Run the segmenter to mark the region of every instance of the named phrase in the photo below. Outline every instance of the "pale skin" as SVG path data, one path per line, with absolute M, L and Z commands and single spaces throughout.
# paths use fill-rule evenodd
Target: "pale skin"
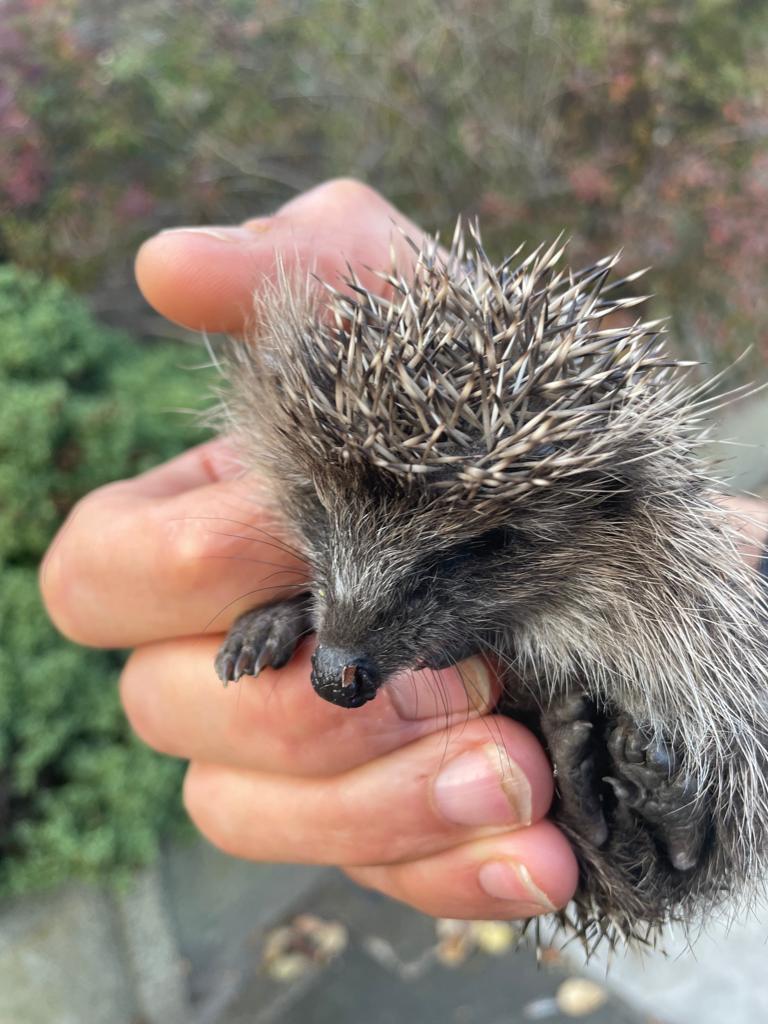
M 553 795 L 553 778 L 546 754 L 532 734 L 515 721 L 490 715 L 500 688 L 491 666 L 475 658 L 441 674 L 417 673 L 384 688 L 373 702 L 350 712 L 316 697 L 309 683 L 311 640 L 304 643 L 288 666 L 223 689 L 212 665 L 223 631 L 248 607 L 293 593 L 282 585 L 299 580 L 303 564 L 282 545 L 288 536 L 256 498 L 257 483 L 241 476 L 227 441 L 210 441 L 140 476 L 98 489 L 77 505 L 52 544 L 40 573 L 43 596 L 53 621 L 70 639 L 96 647 L 134 647 L 119 684 L 126 713 L 136 733 L 157 751 L 189 760 L 183 799 L 193 821 L 207 839 L 230 854 L 251 860 L 335 864 L 361 883 L 436 916 L 489 919 L 526 917 L 563 907 L 576 889 L 577 863 L 567 840 L 546 817 Z M 287 204 L 273 216 L 252 220 L 239 227 L 168 230 L 144 243 L 136 259 L 136 278 L 147 300 L 166 318 L 194 329 L 239 334 L 253 305 L 252 297 L 273 274 L 279 257 L 289 269 L 310 269 L 333 283 L 349 262 L 369 286 L 376 282 L 367 267 L 389 267 L 391 243 L 404 259 L 408 251 L 394 223 L 418 241 L 422 232 L 374 191 L 352 180 L 324 183 Z M 761 502 L 732 503 L 743 520 L 745 558 L 753 560 L 768 526 L 768 512 Z

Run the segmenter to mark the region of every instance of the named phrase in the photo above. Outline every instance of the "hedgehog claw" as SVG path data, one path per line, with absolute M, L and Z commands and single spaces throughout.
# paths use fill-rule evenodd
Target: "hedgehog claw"
M 225 686 L 234 679 L 234 672 L 235 660 L 231 655 L 227 654 L 222 657 L 220 663 L 217 659 L 216 669 L 218 674 Z
M 248 646 L 244 646 L 241 650 L 237 658 L 234 668 L 235 681 L 239 680 L 244 674 L 252 675 L 254 664 L 254 651 L 252 647 Z
M 617 799 L 625 803 L 629 803 L 636 798 L 636 791 L 635 786 L 631 788 L 618 779 L 611 776 L 605 776 L 602 781 L 610 786 Z
M 237 681 L 244 675 L 257 676 L 264 667 L 280 668 L 289 661 L 302 637 L 312 628 L 308 595 L 303 594 L 298 597 L 249 611 L 239 617 L 232 626 L 215 659 L 215 670 L 225 686 L 229 681 Z

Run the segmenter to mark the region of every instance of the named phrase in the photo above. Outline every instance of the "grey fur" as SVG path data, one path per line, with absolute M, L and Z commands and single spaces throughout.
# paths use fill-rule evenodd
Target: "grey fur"
M 768 679 L 767 604 L 758 576 L 743 563 L 700 450 L 712 391 L 689 383 L 687 365 L 665 352 L 660 321 L 605 329 L 603 319 L 642 300 L 619 298 L 608 280 L 615 256 L 577 273 L 560 268 L 560 244 L 494 266 L 474 233 L 469 245 L 459 229 L 447 257 L 431 242 L 419 251 L 413 276 L 393 272 L 382 279 L 383 297 L 370 293 L 351 273 L 344 294 L 327 286 L 323 298 L 313 298 L 309 284 L 282 279 L 257 308 L 258 340 L 229 348 L 221 421 L 238 439 L 245 462 L 271 477 L 281 513 L 303 540 L 313 571 L 312 614 L 321 647 L 364 653 L 384 677 L 419 664 L 445 665 L 476 651 L 492 652 L 506 667 L 505 711 L 531 713 L 552 750 L 570 696 L 583 695 L 599 749 L 590 781 L 609 826 L 589 829 L 569 812 L 565 784 L 553 813 L 575 844 L 583 868 L 573 924 L 589 946 L 602 936 L 651 939 L 666 921 L 700 922 L 715 906 L 735 907 L 752 897 L 766 868 Z M 673 844 L 688 831 L 680 809 L 688 806 L 696 843 L 683 852 Z M 568 740 L 563 757 L 583 757 Z

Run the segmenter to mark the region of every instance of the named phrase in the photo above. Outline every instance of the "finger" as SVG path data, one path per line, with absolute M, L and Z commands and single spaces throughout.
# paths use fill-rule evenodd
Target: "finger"
M 381 281 L 368 268 L 389 269 L 393 248 L 400 263 L 413 258 L 403 232 L 418 243 L 424 234 L 373 189 L 351 179 L 338 179 L 314 188 L 285 205 L 273 216 L 251 220 L 239 227 L 180 228 L 162 232 L 145 242 L 136 256 L 136 280 L 145 297 L 164 317 L 200 331 L 239 333 L 253 312 L 253 296 L 266 279 L 274 279 L 278 258 L 289 272 L 299 267 L 313 272 L 323 279 L 337 285 L 351 263 L 367 287 L 381 287 Z
M 159 752 L 192 760 L 275 773 L 315 777 L 339 774 L 442 728 L 461 730 L 469 719 L 488 713 L 497 701 L 500 688 L 483 661 L 476 657 L 439 673 L 413 672 L 390 681 L 380 691 L 375 700 L 353 711 L 335 706 L 317 696 L 310 686 L 310 644 L 304 644 L 286 667 L 277 672 L 267 668 L 255 679 L 244 677 L 237 686 L 224 688 L 214 674 L 213 662 L 219 638 L 192 638 L 149 645 L 132 653 L 121 676 L 121 697 L 132 727 L 141 738 Z M 492 717 L 485 725 L 487 741 L 496 740 L 498 719 Z
M 746 563 L 755 569 L 759 566 L 768 544 L 768 502 L 741 496 L 718 495 L 717 503 L 729 510 L 731 525 L 737 537 L 739 553 Z
M 250 859 L 351 865 L 380 864 L 416 859 L 468 840 L 472 836 L 505 832 L 541 819 L 550 805 L 553 789 L 552 773 L 543 750 L 532 734 L 517 722 L 498 717 L 495 737 L 490 739 L 485 720 L 470 720 L 462 730 L 434 733 L 345 773 L 329 778 L 298 778 L 192 762 L 185 785 L 185 803 L 194 823 L 209 840 L 230 854 Z
M 236 478 L 242 474 L 242 468 L 235 452 L 225 438 L 217 438 L 198 445 L 171 459 L 129 480 L 121 480 L 105 486 L 92 493 L 101 497 L 122 489 L 129 495 L 151 497 L 168 496 L 218 481 Z M 44 558 L 42 565 L 43 583 L 55 548 L 61 543 L 66 532 L 61 528 Z M 83 508 L 80 502 L 70 513 L 67 522 L 67 528 Z
M 305 560 L 258 495 L 254 478 L 209 480 L 226 471 L 225 449 L 214 445 L 197 449 L 133 480 L 117 482 L 92 493 L 76 506 L 60 530 L 41 567 L 40 587 L 50 616 L 62 632 L 77 642 L 97 646 L 133 646 L 165 637 L 224 630 L 237 616 L 252 606 L 293 595 L 306 587 L 309 571 Z
M 508 920 L 533 916 L 563 908 L 574 894 L 578 880 L 578 867 L 574 853 L 562 833 L 549 821 L 542 821 L 525 829 L 490 838 L 478 839 L 412 862 L 372 867 L 346 868 L 348 874 L 360 884 L 378 891 L 436 917 L 477 920 Z

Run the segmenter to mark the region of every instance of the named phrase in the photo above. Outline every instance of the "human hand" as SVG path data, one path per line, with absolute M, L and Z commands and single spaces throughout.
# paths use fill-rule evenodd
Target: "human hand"
M 305 643 L 288 666 L 222 689 L 212 666 L 222 631 L 260 595 L 266 602 L 290 595 L 305 569 L 286 536 L 254 498 L 254 481 L 242 477 L 225 441 L 211 441 L 135 479 L 109 485 L 88 496 L 74 510 L 51 547 L 41 572 L 44 598 L 54 622 L 73 640 L 96 646 L 135 647 L 121 678 L 122 699 L 133 728 L 154 749 L 190 760 L 183 796 L 193 821 L 210 841 L 233 855 L 255 860 L 337 864 L 360 882 L 437 916 L 494 919 L 533 915 L 565 905 L 577 885 L 577 862 L 564 836 L 545 818 L 553 793 L 552 771 L 541 745 L 520 723 L 490 714 L 500 688 L 489 667 L 476 658 L 439 674 L 420 672 L 388 684 L 373 702 L 352 712 L 317 698 L 309 683 L 311 643 Z M 136 275 L 146 297 L 164 316 L 198 330 L 240 332 L 252 308 L 252 296 L 274 272 L 278 254 L 289 270 L 298 265 L 333 283 L 350 262 L 367 286 L 377 281 L 367 267 L 389 267 L 391 243 L 403 260 L 410 253 L 394 224 L 418 240 L 420 232 L 372 190 L 352 181 L 335 181 L 300 196 L 271 217 L 250 221 L 238 228 L 178 229 L 151 238 L 138 253 Z

